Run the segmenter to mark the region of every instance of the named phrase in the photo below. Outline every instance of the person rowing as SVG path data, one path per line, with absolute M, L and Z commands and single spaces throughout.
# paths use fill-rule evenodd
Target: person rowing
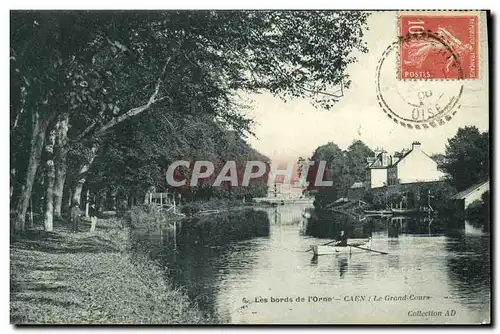
M 333 245 L 341 247 L 346 247 L 347 245 L 348 238 L 344 230 L 343 229 L 340 233 L 339 241 L 338 241 Z
M 320 245 L 311 245 L 311 247 L 308 251 L 313 251 L 314 256 L 322 255 L 343 254 L 351 254 L 355 252 L 370 252 L 387 255 L 389 253 L 371 249 L 371 237 L 368 238 L 368 240 L 359 240 L 355 239 L 355 241 L 349 244 L 347 235 L 343 229 L 339 236 L 339 240 L 334 240 L 324 244 Z

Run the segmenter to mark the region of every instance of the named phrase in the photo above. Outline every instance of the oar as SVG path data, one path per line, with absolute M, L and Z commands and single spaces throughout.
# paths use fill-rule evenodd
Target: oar
M 337 240 L 332 240 L 334 241 L 331 241 L 321 245 L 321 246 L 325 246 L 335 242 L 337 242 Z M 308 252 L 312 250 L 312 248 L 309 248 L 309 249 L 304 252 Z
M 369 251 L 385 255 L 389 255 L 388 254 L 387 252 L 383 252 L 370 249 L 357 246 L 349 244 L 347 245 L 349 246 L 361 249 L 367 251 Z

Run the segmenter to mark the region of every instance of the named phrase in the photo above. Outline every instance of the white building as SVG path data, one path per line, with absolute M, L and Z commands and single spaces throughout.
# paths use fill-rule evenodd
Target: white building
M 366 176 L 366 184 L 367 188 L 375 188 L 382 187 L 387 185 L 387 169 L 390 164 L 390 157 L 385 150 L 376 148 L 374 157 L 368 157 L 367 162 L 368 164 L 366 168 L 367 171 Z
M 372 188 L 402 184 L 430 182 L 438 181 L 443 179 L 444 173 L 439 170 L 436 162 L 422 150 L 420 142 L 413 142 L 411 150 L 404 150 L 401 152 L 396 152 L 393 156 L 389 155 L 383 150 L 375 150 L 375 156 L 367 159 L 368 163 L 367 170 L 367 187 Z
M 421 149 L 421 144 L 418 142 L 413 142 L 411 150 L 398 157 L 396 155 L 393 157 L 391 165 L 387 168 L 388 185 L 392 185 L 412 183 L 432 182 L 441 180 L 444 178 L 445 174 L 438 169 L 437 161 L 435 161 Z

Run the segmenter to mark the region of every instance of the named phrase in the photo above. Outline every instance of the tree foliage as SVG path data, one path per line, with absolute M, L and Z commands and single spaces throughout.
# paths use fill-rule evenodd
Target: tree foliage
M 345 196 L 349 188 L 355 182 L 363 182 L 365 178 L 366 157 L 373 155 L 373 151 L 364 143 L 360 140 L 355 140 L 345 151 L 340 149 L 335 143 L 331 142 L 325 145 L 320 146 L 316 149 L 311 158 L 315 165 L 310 168 L 308 176 L 309 191 L 316 191 L 315 197 L 317 206 L 323 206 L 333 202 L 337 199 Z M 317 175 L 320 161 L 326 161 L 326 166 L 322 181 L 323 180 L 333 181 L 333 186 L 329 187 L 317 187 L 314 185 Z
M 164 164 L 181 155 L 192 159 L 203 154 L 222 162 L 225 153 L 232 153 L 233 157 L 265 159 L 247 146 L 241 138 L 252 133 L 253 124 L 239 98 L 241 92 L 257 93 L 267 91 L 284 99 L 300 97 L 308 99 L 316 106 L 328 109 L 340 98 L 332 88 L 336 86 L 349 87 L 350 81 L 345 68 L 356 60 L 354 52 L 367 52 L 362 36 L 368 14 L 355 11 L 66 11 L 11 11 L 11 21 L 11 155 L 12 183 L 16 185 L 12 199 L 22 198 L 26 204 L 38 172 L 38 161 L 44 139 L 38 132 L 52 131 L 61 119 L 69 119 L 68 141 L 56 141 L 55 152 L 69 154 L 69 159 L 55 159 L 56 177 L 61 163 L 68 164 L 66 188 L 89 181 L 87 188 L 96 192 L 105 185 L 128 190 L 155 184 Z M 22 205 L 17 208 L 19 219 L 23 220 L 27 205 Z M 38 145 L 29 145 L 38 137 Z M 66 147 L 57 147 L 59 142 L 64 142 Z M 231 142 L 231 147 L 220 146 Z
M 211 187 L 225 161 L 236 161 L 238 176 L 238 184 L 240 184 L 247 161 L 255 160 L 267 162 L 268 158 L 251 148 L 235 131 L 229 131 L 219 124 L 203 117 L 190 119 L 186 125 L 186 120 L 144 117 L 133 124 L 126 123 L 119 127 L 119 131 L 114 132 L 112 140 L 108 140 L 104 148 L 106 154 L 99 157 L 93 166 L 88 182 L 91 189 L 111 189 L 125 195 L 142 194 L 149 186 L 154 186 L 157 191 L 167 191 L 174 193 L 181 194 L 183 198 L 189 200 L 200 199 L 209 199 L 213 197 L 248 199 L 253 197 L 264 196 L 267 190 L 267 178 L 261 178 L 251 182 L 249 187 L 232 187 L 227 183 L 223 183 L 221 187 Z M 208 179 L 202 179 L 196 187 L 189 186 L 191 178 L 193 165 L 196 160 L 204 160 L 211 161 L 216 167 L 215 173 Z M 179 167 L 177 176 L 181 179 L 186 179 L 187 185 L 179 188 L 170 186 L 166 183 L 165 174 L 170 164 L 178 160 L 188 160 L 191 164 L 190 168 Z M 165 127 L 171 127 L 171 131 L 165 131 Z
M 445 153 L 446 158 L 443 167 L 444 171 L 448 173 L 450 183 L 460 191 L 489 176 L 489 133 L 485 132 L 481 133 L 476 126 L 467 126 L 458 129 L 457 134 L 452 138 L 448 140 Z

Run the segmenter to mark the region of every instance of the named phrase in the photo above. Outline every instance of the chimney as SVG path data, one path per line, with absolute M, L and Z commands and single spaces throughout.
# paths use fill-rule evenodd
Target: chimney
M 385 152 L 381 152 L 381 158 L 382 166 L 386 166 L 387 164 L 387 153 Z
M 419 151 L 421 147 L 421 143 L 417 141 L 416 141 L 412 143 L 412 151 Z

